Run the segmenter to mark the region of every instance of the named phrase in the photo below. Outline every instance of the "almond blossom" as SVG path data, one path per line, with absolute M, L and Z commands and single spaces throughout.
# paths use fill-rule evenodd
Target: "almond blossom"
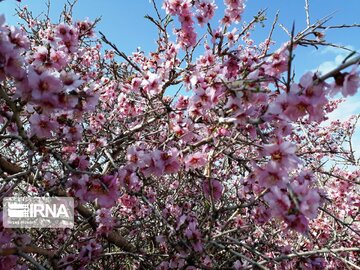
M 255 35 L 259 25 L 266 24 L 267 14 L 262 10 L 248 22 L 241 20 L 245 14 L 245 0 L 224 0 L 224 4 L 211 0 L 163 0 L 163 10 L 157 7 L 157 1 L 150 1 L 155 10 L 146 17 L 157 31 L 155 46 L 150 52 L 137 47 L 129 55 L 95 28 L 99 20 L 75 20 L 72 16 L 72 4 L 68 4 L 55 23 L 45 13 L 37 17 L 30 7 L 18 6 L 17 14 L 23 22 L 20 27 L 7 26 L 4 16 L 0 16 L 0 178 L 0 201 L 10 196 L 72 197 L 74 201 L 74 226 L 70 228 L 19 229 L 6 227 L 0 210 L 0 269 L 54 268 L 59 269 L 299 269 L 345 269 L 358 264 L 359 220 L 359 162 L 354 139 L 359 116 L 353 116 L 344 121 L 329 119 L 345 99 L 336 99 L 339 92 L 344 97 L 354 97 L 359 87 L 358 55 L 351 55 L 339 66 L 327 73 L 301 71 L 298 64 L 304 47 L 331 45 L 330 34 L 325 44 L 319 36 L 337 27 L 344 31 L 357 25 L 331 25 L 328 19 L 309 19 L 304 29 L 296 28 L 283 43 L 275 43 L 276 32 L 286 30 L 286 25 L 279 29 L 276 20 L 268 33 L 262 37 Z

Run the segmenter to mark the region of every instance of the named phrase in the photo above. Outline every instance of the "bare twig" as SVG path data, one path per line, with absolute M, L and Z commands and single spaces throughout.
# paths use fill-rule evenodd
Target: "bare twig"
M 318 78 L 317 82 L 325 81 L 327 79 L 336 75 L 342 70 L 348 67 L 359 63 L 360 61 L 360 56 L 358 56 L 354 58 L 339 66 L 333 70 L 327 73 L 319 78 Z
M 104 42 L 114 49 L 117 55 L 121 57 L 129 63 L 133 68 L 139 72 L 144 76 L 145 74 L 134 62 L 129 59 L 125 53 L 120 51 L 117 47 L 116 45 L 109 41 L 103 33 L 99 31 L 99 32 L 101 36 L 102 41 Z
M 42 270 L 47 270 L 47 269 L 37 262 L 36 262 L 34 258 L 33 258 L 27 254 L 19 251 L 17 254 L 21 257 L 22 257 L 26 260 L 32 264 L 37 268 L 35 269 Z
M 307 26 L 310 27 L 310 21 L 309 6 L 309 0 L 305 0 L 305 6 L 306 20 Z

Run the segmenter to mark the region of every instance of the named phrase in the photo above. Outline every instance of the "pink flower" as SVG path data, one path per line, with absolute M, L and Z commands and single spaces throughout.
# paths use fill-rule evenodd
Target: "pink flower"
M 56 94 L 57 99 L 57 103 L 56 105 L 58 109 L 69 110 L 74 110 L 79 103 L 79 98 L 75 95 L 73 95 L 73 93 L 68 94 L 64 92 L 62 92 L 57 95 Z
M 80 75 L 75 74 L 75 72 L 71 71 L 70 72 L 62 71 L 60 74 L 60 78 L 63 84 L 64 88 L 64 90 L 70 91 L 75 90 L 77 90 L 78 87 L 84 83 L 84 81 L 80 79 Z
M 284 219 L 288 226 L 288 228 L 292 229 L 296 231 L 304 234 L 307 232 L 308 228 L 308 221 L 305 216 L 301 214 L 296 214 L 298 215 L 290 214 L 292 215 L 287 215 Z
M 90 182 L 89 177 L 88 175 L 84 174 L 80 176 L 82 177 L 74 176 L 72 176 L 67 183 L 67 187 L 71 189 L 70 190 L 69 193 L 73 196 L 80 200 L 80 202 L 84 202 L 87 201 L 88 190 L 87 188 Z
M 82 104 L 82 109 L 88 111 L 94 111 L 99 101 L 99 94 L 95 92 L 94 92 L 90 89 L 85 89 L 87 90 L 83 93 L 84 97 L 83 97 L 84 99 Z
M 90 183 L 89 192 L 87 200 L 89 201 L 93 201 L 96 199 L 100 207 L 109 208 L 115 205 L 116 202 L 119 196 L 119 193 L 117 183 L 117 175 L 106 175 L 99 179 L 95 179 Z
M 116 223 L 114 217 L 112 217 L 112 213 L 110 209 L 103 208 L 96 210 L 96 215 L 95 220 L 98 225 L 97 230 L 96 228 L 97 233 L 103 234 L 105 233 L 106 234 L 112 231 Z
M 283 113 L 289 105 L 288 101 L 287 96 L 284 92 L 283 94 L 277 96 L 275 100 L 269 104 L 269 106 L 267 112 L 268 116 L 271 118 L 275 117 L 276 118 L 287 118 L 281 115 L 283 114 Z
M 82 136 L 83 129 L 81 125 L 79 124 L 76 125 L 71 127 L 65 127 L 63 131 L 63 133 L 65 136 L 65 140 L 69 142 L 76 142 L 80 140 L 81 140 Z
M 219 181 L 214 179 L 208 180 L 210 179 L 205 179 L 202 184 L 204 193 L 206 198 L 208 198 L 212 197 L 212 198 L 215 202 L 219 200 L 221 198 L 223 190 L 224 189 L 222 183 Z
M 271 161 L 264 167 L 266 168 L 261 168 L 255 172 L 258 178 L 258 180 L 260 185 L 267 188 L 271 188 L 272 186 L 285 187 L 286 182 L 284 181 L 287 179 L 287 175 L 285 171 L 280 169 L 276 164 L 275 162 Z
M 93 27 L 94 23 L 88 20 L 83 20 L 85 21 L 80 21 L 76 22 L 76 26 L 78 30 L 79 34 L 79 36 L 84 36 L 93 37 L 94 35 Z
M 312 189 L 309 187 L 310 181 L 306 180 L 301 183 L 297 182 L 299 181 L 294 181 L 291 183 L 291 187 L 296 196 L 299 203 L 299 208 L 298 210 L 307 217 L 313 219 L 316 217 L 318 208 L 319 208 L 321 199 L 319 193 L 319 191 L 315 189 Z
M 58 123 L 54 120 L 45 115 L 40 115 L 35 113 L 29 118 L 29 122 L 31 126 L 31 135 L 35 135 L 40 138 L 48 138 L 52 136 L 52 132 L 56 132 L 57 131 L 59 127 Z
M 327 267 L 328 262 L 324 259 L 326 258 L 318 257 L 312 257 L 312 256 L 306 259 L 306 260 L 301 262 L 300 265 L 301 269 L 307 269 L 311 270 L 326 269 Z
M 300 200 L 300 209 L 301 213 L 302 213 L 309 218 L 312 219 L 316 218 L 318 209 L 320 205 L 320 196 L 318 192 L 316 190 L 312 189 L 311 188 Z
M 145 91 L 151 95 L 155 95 L 159 93 L 161 90 L 161 80 L 159 76 L 159 75 L 149 72 L 148 72 L 145 77 L 145 79 L 142 83 L 141 86 L 143 86 Z
M 196 2 L 195 1 L 196 9 L 196 17 L 198 21 L 198 23 L 202 26 L 208 22 L 214 15 L 215 11 L 217 7 L 214 2 L 213 0 L 212 1 L 208 0 L 201 0 Z
M 295 155 L 296 147 L 294 144 L 285 141 L 281 143 L 267 144 L 263 146 L 263 154 L 266 156 L 270 156 L 277 166 L 287 171 L 297 167 L 300 162 L 299 158 Z
M 6 56 L 6 63 L 4 66 L 5 73 L 9 76 L 11 76 L 18 80 L 19 80 L 23 79 L 25 75 L 25 71 L 23 67 L 24 61 L 23 57 L 21 55 L 20 56 L 18 51 L 14 50 Z M 1 58 L 1 53 L 0 56 Z
M 36 51 L 34 52 L 33 59 L 34 61 L 32 63 L 33 65 L 38 66 L 45 65 L 48 59 L 48 49 L 44 46 L 38 46 L 37 48 L 36 46 Z
M 19 265 L 18 264 L 17 262 L 19 257 L 14 255 L 10 255 L 8 256 L 1 256 L 0 259 L 0 269 L 17 269 L 15 268 Z
M 70 52 L 74 52 L 77 50 L 78 40 L 78 34 L 77 29 L 72 26 L 70 26 L 62 23 L 58 25 L 57 26 L 55 32 L 56 32 L 56 36 L 61 39 L 62 43 Z
M 15 45 L 15 49 L 18 49 L 22 51 L 22 52 L 29 49 L 30 47 L 30 42 L 27 36 L 26 37 L 26 32 L 19 28 L 11 26 L 10 29 L 10 34 L 9 39 L 11 43 Z
M 152 152 L 143 156 L 145 165 L 142 169 L 142 173 L 143 172 L 145 176 L 154 175 L 159 177 L 163 175 L 164 174 L 165 166 L 164 160 L 161 158 L 162 152 L 158 150 L 156 150 Z
M 168 13 L 172 15 L 174 15 L 179 14 L 183 12 L 184 6 L 189 6 L 191 2 L 189 1 L 191 0 L 167 0 L 163 2 L 163 7 L 166 11 Z
M 287 95 L 287 99 L 288 105 L 284 112 L 285 115 L 292 121 L 296 121 L 301 117 L 305 116 L 309 111 L 311 106 L 310 104 L 310 100 L 305 96 L 300 96 L 294 93 L 290 93 Z
M 120 186 L 124 187 L 125 189 L 129 191 L 133 191 L 137 192 L 141 190 L 141 188 L 143 185 L 142 181 L 139 178 L 136 173 L 126 166 L 122 167 L 118 170 L 118 177 Z
M 88 168 L 89 164 L 89 157 L 84 155 L 80 156 L 74 153 L 73 152 L 70 156 L 69 164 L 74 168 L 78 168 L 80 170 L 86 170 Z
M 340 89 L 344 97 L 351 96 L 355 95 L 357 91 L 360 86 L 360 82 L 359 71 L 357 71 L 359 65 L 355 65 L 352 70 L 348 73 L 340 73 L 340 72 L 336 75 L 334 76 L 335 80 L 335 84 L 334 82 L 333 87 L 332 93 L 336 93 Z
M 288 58 L 289 56 L 288 43 L 285 43 L 281 48 L 274 53 L 264 65 L 264 71 L 266 75 L 273 77 L 280 77 L 281 73 L 285 72 L 288 68 Z
M 222 19 L 221 22 L 226 25 L 229 25 L 234 22 L 236 23 L 240 22 L 241 18 L 241 14 L 243 13 L 245 6 L 243 2 L 245 1 L 241 0 L 224 0 L 225 6 L 226 6 L 225 15 Z
M 189 222 L 189 224 L 185 230 L 184 235 L 189 239 L 194 250 L 194 251 L 201 252 L 203 249 L 203 245 L 201 241 L 201 233 L 197 227 L 197 222 Z
M 314 82 L 318 77 L 319 75 L 315 73 L 315 74 L 311 72 L 308 72 L 302 76 L 299 83 L 300 88 L 303 89 L 303 94 L 309 99 L 310 103 L 314 106 L 314 105 L 323 104 L 327 102 L 325 95 L 328 92 L 326 88 L 328 85 L 324 83 L 320 82 L 314 84 Z
M 60 70 L 66 67 L 66 66 L 68 62 L 68 54 L 61 50 L 54 50 L 52 47 L 50 50 L 50 66 L 56 69 L 56 70 Z
M 270 192 L 266 193 L 264 196 L 265 201 L 268 203 L 271 213 L 272 217 L 284 217 L 287 213 L 291 205 L 290 199 L 289 198 L 287 194 L 279 189 L 279 187 L 275 186 L 273 186 L 270 190 Z
M 141 168 L 146 166 L 144 157 L 145 153 L 145 152 L 137 147 L 133 146 L 129 148 L 128 149 L 126 157 L 130 164 L 134 164 L 136 167 L 140 167 Z
M 29 85 L 32 90 L 31 94 L 33 99 L 43 104 L 48 104 L 52 107 L 57 107 L 57 95 L 62 89 L 62 83 L 58 77 L 58 73 L 54 73 L 49 71 L 46 71 L 40 74 L 39 74 L 32 69 L 29 73 Z
M 161 154 L 161 158 L 164 162 L 164 172 L 170 174 L 178 172 L 180 170 L 179 153 L 177 149 L 175 148 L 171 148 L 171 149 Z
M 184 159 L 186 170 L 189 170 L 190 168 L 194 169 L 199 168 L 205 165 L 207 160 L 207 155 L 203 153 L 199 152 L 196 152 L 196 153 L 186 156 L 185 161 Z
M 233 30 L 232 31 L 227 33 L 226 35 L 229 43 L 229 46 L 233 46 L 236 41 L 237 41 L 239 37 L 240 36 L 235 33 L 239 30 L 237 28 L 233 28 Z
M 179 20 L 181 24 L 181 29 L 175 29 L 175 33 L 177 36 L 177 42 L 182 48 L 193 47 L 196 43 L 196 34 L 193 25 L 194 23 L 192 19 L 193 15 L 190 8 L 191 6 L 191 0 L 166 0 L 163 5 L 163 7 L 167 13 L 173 15 L 177 15 Z M 211 11 L 206 14 L 199 15 L 200 21 L 204 22 L 207 18 L 203 16 L 211 16 Z M 212 8 L 209 10 L 213 10 Z

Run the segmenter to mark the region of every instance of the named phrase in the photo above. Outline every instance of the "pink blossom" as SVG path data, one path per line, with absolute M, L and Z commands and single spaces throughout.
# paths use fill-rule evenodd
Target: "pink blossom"
M 210 180 L 206 179 L 205 179 L 202 184 L 203 190 L 204 193 L 206 198 L 210 198 L 211 197 L 213 201 L 217 201 L 221 198 L 222 194 L 224 188 L 221 182 L 217 180 L 213 179 Z
M 343 73 L 339 72 L 338 74 L 334 76 L 335 80 L 335 82 L 332 87 L 333 87 L 332 92 L 333 94 L 338 93 L 339 89 L 344 97 L 351 96 L 355 95 L 357 91 L 360 86 L 360 78 L 358 69 L 358 65 L 355 65 L 349 73 L 347 72 Z
M 86 20 L 76 22 L 76 28 L 77 26 L 79 36 L 84 36 L 93 37 L 94 35 L 93 27 L 94 23 L 95 22 L 90 21 L 88 19 Z
M 73 168 L 77 168 L 80 170 L 85 170 L 88 168 L 89 164 L 89 157 L 84 155 L 80 156 L 74 153 L 73 152 L 70 156 L 69 163 Z
M 61 39 L 61 44 L 63 44 L 65 48 L 67 48 L 69 52 L 74 52 L 77 50 L 78 40 L 78 34 L 77 29 L 72 26 L 70 26 L 62 23 L 58 25 L 57 26 L 55 32 L 57 37 Z
M 296 146 L 290 142 L 289 142 L 283 141 L 285 142 L 270 144 L 265 144 L 263 147 L 263 154 L 266 156 L 270 156 L 272 161 L 274 161 L 276 165 L 285 170 L 289 170 L 296 167 L 300 162 L 299 158 L 295 155 L 296 150 Z
M 288 67 L 288 58 L 289 56 L 288 43 L 285 43 L 280 49 L 273 53 L 271 57 L 264 66 L 263 65 L 265 74 L 271 77 L 279 77 L 281 73 L 287 71 Z
M 129 167 L 123 166 L 125 167 L 121 167 L 118 171 L 118 179 L 120 186 L 121 186 L 130 191 L 134 191 L 136 192 L 140 191 L 143 184 L 142 183 L 142 182 L 134 171 L 131 170 L 131 167 Z
M 161 158 L 162 152 L 158 150 L 155 150 L 143 156 L 145 166 L 141 168 L 144 175 L 147 176 L 151 175 L 151 174 L 159 177 L 163 175 L 164 174 L 165 166 L 164 160 Z
M 1 256 L 0 259 L 0 269 L 16 269 L 16 268 L 18 265 L 17 260 L 18 262 L 18 256 L 12 255 L 8 255 L 10 256 Z
M 115 175 L 105 175 L 99 179 L 95 179 L 91 181 L 89 188 L 88 198 L 87 199 L 88 201 L 92 201 L 96 199 L 100 207 L 109 208 L 115 205 L 116 202 L 119 196 L 119 193 L 117 185 L 117 176 Z
M 112 231 L 114 226 L 115 226 L 115 220 L 110 209 L 103 208 L 96 210 L 96 215 L 95 220 L 98 225 L 97 230 L 98 233 L 103 234 L 105 233 L 106 234 Z
M 298 210 L 307 217 L 311 219 L 315 218 L 317 214 L 317 211 L 320 205 L 320 196 L 318 190 L 310 188 L 309 186 L 310 182 L 306 180 L 300 184 L 297 180 L 291 183 L 291 187 L 296 196 L 299 203 L 299 208 Z
M 265 194 L 264 198 L 268 204 L 271 212 L 272 217 L 284 217 L 289 209 L 291 205 L 291 204 L 290 200 L 287 194 L 279 189 L 279 187 L 275 186 L 273 186 L 268 193 Z
M 191 6 L 191 1 L 189 0 L 179 1 L 181 0 L 165 0 L 163 6 L 167 13 L 173 15 L 177 15 L 179 20 L 181 24 L 181 29 L 176 29 L 175 32 L 178 38 L 178 43 L 182 48 L 193 47 L 196 43 L 196 34 L 194 30 L 192 16 L 193 16 L 190 8 Z M 201 20 L 207 20 L 203 16 L 206 14 L 200 15 Z M 208 14 L 209 17 L 212 14 Z
M 226 36 L 228 40 L 229 44 L 229 46 L 233 46 L 236 41 L 237 41 L 239 37 L 240 36 L 235 33 L 239 30 L 237 28 L 233 28 L 233 30 L 232 31 L 227 33 Z
M 307 72 L 300 78 L 299 87 L 303 89 L 304 93 L 303 93 L 309 100 L 312 106 L 313 105 L 324 104 L 327 100 L 325 96 L 326 95 L 328 91 L 326 88 L 328 85 L 322 82 L 319 82 L 315 83 L 315 82 L 319 76 L 320 75 L 315 73 L 315 74 L 311 72 Z
M 169 174 L 178 172 L 180 169 L 179 155 L 179 151 L 175 148 L 171 148 L 171 149 L 161 154 L 161 158 L 164 162 L 164 172 Z
M 50 54 L 49 65 L 57 70 L 61 70 L 61 69 L 65 68 L 68 63 L 68 55 L 64 52 L 61 50 L 54 50 L 52 47 L 50 50 Z
M 133 146 L 128 148 L 126 157 L 129 162 L 137 167 L 145 167 L 145 158 L 144 160 L 145 151 L 138 149 L 141 147 L 137 147 Z
M 87 111 L 94 111 L 99 101 L 99 94 L 95 92 L 94 92 L 90 89 L 85 89 L 87 90 L 83 93 L 84 95 L 82 110 L 83 109 Z
M 142 83 L 141 86 L 143 86 L 145 91 L 149 93 L 150 95 L 154 95 L 158 94 L 161 90 L 161 81 L 160 77 L 156 74 L 149 72 L 148 72 L 145 77 L 145 79 Z
M 206 164 L 207 159 L 207 155 L 203 153 L 199 152 L 197 152 L 193 154 L 189 154 L 189 155 L 185 157 L 184 163 L 185 161 L 185 166 L 187 170 L 192 169 L 194 169 L 202 167 Z
M 75 142 L 81 140 L 82 137 L 83 127 L 79 124 L 76 125 L 71 127 L 68 127 L 68 126 L 64 128 L 63 132 L 65 136 L 64 136 L 66 141 L 71 142 Z
M 41 114 L 40 115 L 35 113 L 29 118 L 29 122 L 31 126 L 31 135 L 35 135 L 40 138 L 48 138 L 52 136 L 53 135 L 51 134 L 56 132 L 58 128 L 58 123 L 52 119 L 45 115 Z
M 39 46 L 33 49 L 36 49 L 33 55 L 33 65 L 38 66 L 44 65 L 47 63 L 48 59 L 48 48 L 47 48 L 44 46 Z
M 292 93 L 287 94 L 287 99 L 288 105 L 284 113 L 291 121 L 296 121 L 301 117 L 305 116 L 310 109 L 311 105 L 310 104 L 310 100 L 305 96 L 297 96 L 299 95 Z
M 201 233 L 197 227 L 197 223 L 195 222 L 189 222 L 189 224 L 185 230 L 184 234 L 191 242 L 192 246 L 195 251 L 200 252 L 203 250 L 203 246 L 201 240 Z
M 270 117 L 272 117 L 274 116 L 278 118 L 282 118 L 282 113 L 286 110 L 289 105 L 288 98 L 287 100 L 287 96 L 284 92 L 284 94 L 278 95 L 276 99 L 272 102 L 270 104 L 268 108 L 267 113 Z
M 88 175 L 84 174 L 85 175 L 81 175 L 81 177 L 76 176 L 72 176 L 67 183 L 67 187 L 71 189 L 70 190 L 69 193 L 73 196 L 77 198 L 80 202 L 84 202 L 87 200 L 88 192 L 88 185 L 90 184 L 90 180 Z
M 23 79 L 25 75 L 25 71 L 23 67 L 24 61 L 23 57 L 21 55 L 20 56 L 18 51 L 14 51 L 6 55 L 6 64 L 4 64 L 4 69 L 5 73 L 9 76 L 11 76 L 18 80 L 19 80 Z M 1 51 L 0 53 L 0 59 L 1 57 Z
M 287 223 L 288 227 L 289 228 L 301 233 L 305 234 L 307 232 L 308 228 L 308 221 L 304 215 L 300 214 L 294 215 L 296 214 L 290 214 L 285 217 L 285 222 Z
M 282 170 L 277 166 L 275 162 L 271 161 L 263 168 L 260 168 L 257 172 L 256 174 L 260 185 L 267 188 L 271 188 L 272 186 L 285 187 L 287 176 L 286 171 Z
M 19 28 L 11 26 L 10 29 L 10 34 L 9 39 L 11 43 L 15 45 L 15 49 L 19 49 L 21 51 L 25 51 L 29 49 L 30 47 L 30 42 L 27 36 L 26 35 L 25 31 Z
M 29 85 L 32 90 L 31 94 L 33 99 L 42 103 L 49 103 L 54 106 L 58 105 L 57 104 L 57 98 L 55 94 L 59 93 L 62 89 L 62 83 L 59 78 L 59 74 L 54 72 L 46 71 L 40 74 L 34 71 L 29 71 Z
M 214 15 L 215 11 L 217 7 L 214 2 L 213 0 L 200 0 L 195 3 L 197 9 L 196 10 L 196 17 L 198 21 L 198 23 L 202 26 L 208 22 Z
M 222 19 L 221 22 L 226 25 L 228 25 L 234 22 L 237 23 L 239 23 L 241 19 L 241 16 L 243 12 L 245 7 L 244 2 L 243 0 L 224 0 L 225 6 L 226 6 L 225 15 Z
M 318 192 L 316 190 L 312 189 L 311 188 L 300 200 L 300 210 L 303 214 L 309 218 L 313 219 L 317 216 L 317 212 L 320 205 L 320 196 Z

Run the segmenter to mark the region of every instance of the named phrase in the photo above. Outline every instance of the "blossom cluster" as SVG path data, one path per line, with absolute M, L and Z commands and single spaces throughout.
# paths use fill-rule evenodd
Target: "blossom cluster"
M 245 6 L 243 0 L 225 0 L 224 16 L 214 29 L 210 25 L 217 7 L 213 0 L 165 0 L 163 5 L 167 19 L 156 21 L 160 31 L 156 50 L 148 54 L 139 49 L 125 58 L 118 48 L 104 37 L 100 41 L 95 38 L 95 23 L 88 20 L 73 22 L 70 15 L 64 15 L 58 24 L 34 18 L 25 7 L 19 14 L 28 25 L 17 28 L 6 25 L 4 16 L 0 16 L 0 172 L 6 181 L 0 184 L 0 201 L 6 195 L 69 196 L 75 198 L 75 227 L 71 229 L 21 232 L 3 227 L 0 214 L 0 269 L 28 269 L 18 251 L 35 255 L 33 261 L 59 269 L 124 269 L 130 266 L 134 269 L 247 269 L 253 267 L 275 269 L 343 269 L 347 263 L 360 263 L 357 257 L 359 206 L 358 189 L 360 170 L 349 170 L 335 163 L 334 159 L 355 167 L 359 165 L 351 141 L 359 116 L 343 122 L 334 121 L 327 125 L 328 114 L 336 109 L 341 102 L 332 98 L 341 93 L 343 97 L 354 96 L 360 85 L 359 64 L 349 65 L 328 75 L 309 71 L 296 80 L 291 77 L 294 50 L 301 45 L 301 36 L 274 49 L 271 37 L 258 46 L 251 37 L 252 24 L 238 29 L 232 26 L 240 22 Z M 176 16 L 181 27 L 174 29 L 176 41 L 166 32 L 170 16 Z M 323 250 L 332 248 L 346 259 L 340 261 L 337 256 L 323 256 Z M 209 23 L 208 36 L 202 40 L 195 32 Z M 104 51 L 104 42 L 112 48 Z

